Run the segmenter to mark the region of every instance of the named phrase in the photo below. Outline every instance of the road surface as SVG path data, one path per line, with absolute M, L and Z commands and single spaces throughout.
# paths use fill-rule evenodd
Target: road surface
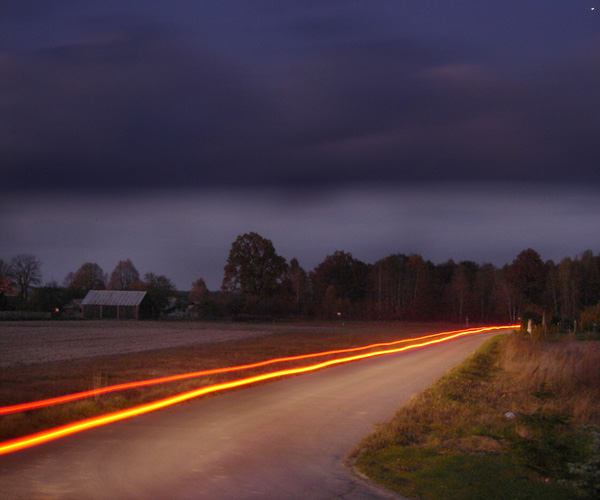
M 165 410 L 78 434 L 33 448 L 0 457 L 0 496 L 5 500 L 294 500 L 374 500 L 391 497 L 357 479 L 344 464 L 346 458 L 362 437 L 373 431 L 375 425 L 390 419 L 396 409 L 473 352 L 496 332 L 465 337 L 427 347 L 370 359 L 182 404 Z

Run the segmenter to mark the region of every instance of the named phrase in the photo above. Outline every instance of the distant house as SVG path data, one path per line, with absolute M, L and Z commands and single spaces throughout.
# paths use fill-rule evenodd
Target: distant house
M 16 287 L 14 283 L 8 280 L 0 282 L 1 289 L 0 287 L 0 311 L 10 311 L 23 310 L 25 306 L 25 301 L 20 294 L 20 290 Z
M 122 320 L 129 319 L 137 320 L 142 319 L 152 319 L 158 317 L 158 311 L 157 309 L 145 291 L 126 291 L 104 290 L 91 290 L 81 302 L 83 319 L 118 319 Z
M 0 299 L 0 310 L 15 311 L 22 311 L 25 307 L 25 299 L 17 295 L 10 295 L 2 294 L 2 296 Z
M 82 300 L 80 299 L 73 299 L 62 308 L 65 317 L 72 318 L 78 318 L 82 316 L 82 308 L 81 304 Z

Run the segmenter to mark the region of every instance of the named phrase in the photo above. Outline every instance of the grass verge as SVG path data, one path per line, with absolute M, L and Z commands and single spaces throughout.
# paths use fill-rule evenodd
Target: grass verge
M 426 500 L 523 499 L 531 500 L 600 498 L 600 344 L 596 342 L 578 342 L 572 339 L 555 342 L 539 342 L 515 334 L 493 338 L 463 364 L 450 372 L 400 410 L 392 420 L 363 442 L 353 455 L 356 468 L 375 482 L 409 498 Z

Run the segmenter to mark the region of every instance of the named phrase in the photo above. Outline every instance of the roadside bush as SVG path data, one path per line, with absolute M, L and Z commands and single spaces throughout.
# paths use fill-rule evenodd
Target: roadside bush
M 600 302 L 594 306 L 589 307 L 581 313 L 581 318 L 582 328 L 587 331 L 597 332 L 600 326 Z

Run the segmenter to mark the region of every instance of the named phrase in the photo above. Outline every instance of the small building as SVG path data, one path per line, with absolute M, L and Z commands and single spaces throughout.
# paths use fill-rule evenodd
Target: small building
M 66 318 L 78 318 L 82 317 L 82 304 L 81 306 L 82 299 L 72 299 L 68 304 L 64 305 L 62 309 L 63 313 Z
M 158 317 L 158 311 L 150 298 L 145 291 L 127 291 L 105 290 L 90 290 L 81 303 L 82 311 L 82 315 L 84 319 L 116 319 L 120 320 L 131 319 L 135 320 L 146 319 L 152 319 Z

